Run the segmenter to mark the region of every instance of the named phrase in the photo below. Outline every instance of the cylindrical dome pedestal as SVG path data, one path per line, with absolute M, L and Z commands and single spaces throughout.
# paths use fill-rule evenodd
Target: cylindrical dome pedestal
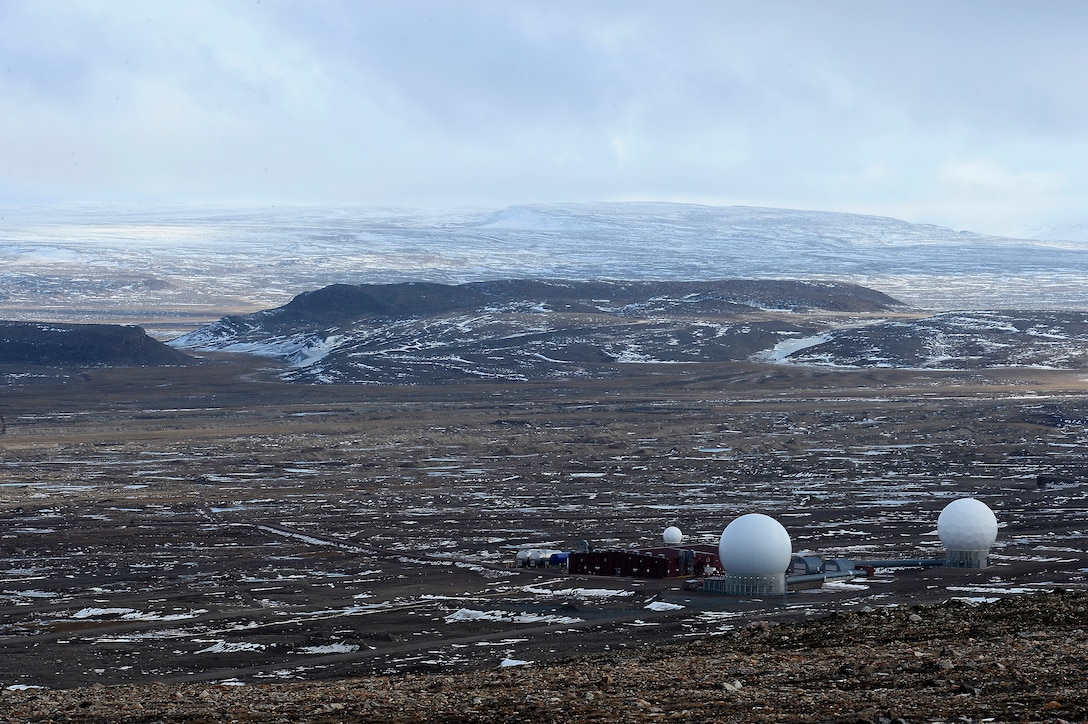
M 974 569 L 985 568 L 989 566 L 989 550 L 950 550 L 946 549 L 945 566 L 956 568 L 970 568 Z
M 731 575 L 727 573 L 721 584 L 724 593 L 731 595 L 751 595 L 756 596 L 785 594 L 786 589 L 785 574 L 769 575 Z

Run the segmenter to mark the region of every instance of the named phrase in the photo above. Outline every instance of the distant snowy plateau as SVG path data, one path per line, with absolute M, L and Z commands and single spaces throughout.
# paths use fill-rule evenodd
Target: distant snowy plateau
M 880 290 L 914 307 L 938 310 L 1000 308 L 1087 309 L 1088 241 L 1005 239 L 873 216 L 765 208 L 636 203 L 519 206 L 499 211 L 426 212 L 359 208 L 294 207 L 238 208 L 55 206 L 0 209 L 0 301 L 24 301 L 28 306 L 139 305 L 234 303 L 256 310 L 284 304 L 297 294 L 329 285 L 418 281 L 453 283 L 509 278 L 702 280 L 760 278 L 846 281 Z
M 157 320 L 187 309 L 193 324 L 149 330 L 163 340 L 227 314 L 222 320 L 176 339 L 174 346 L 189 350 L 248 351 L 282 358 L 295 366 L 290 378 L 310 382 L 413 380 L 421 366 L 435 370 L 426 379 L 475 378 L 531 379 L 541 375 L 600 374 L 625 363 L 692 362 L 750 357 L 812 364 L 956 368 L 1034 366 L 1077 368 L 1088 366 L 1088 242 L 1001 238 L 872 216 L 762 208 L 646 203 L 533 205 L 443 213 L 355 208 L 38 207 L 0 210 L 0 316 L 10 319 L 61 321 Z M 405 312 L 287 320 L 298 295 L 330 287 L 389 291 L 438 284 L 446 290 L 472 290 L 474 284 L 519 279 L 644 283 L 734 280 L 795 280 L 807 283 L 760 298 L 737 290 L 641 288 L 632 296 L 616 288 L 579 291 L 569 300 L 541 287 L 452 307 Z M 842 312 L 842 299 L 860 295 L 855 284 L 889 295 L 843 325 L 800 314 L 793 321 L 781 310 Z M 836 301 L 791 297 L 803 286 L 835 291 Z

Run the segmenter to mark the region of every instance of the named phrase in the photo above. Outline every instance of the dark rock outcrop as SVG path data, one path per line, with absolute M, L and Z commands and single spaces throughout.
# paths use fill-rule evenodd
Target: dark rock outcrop
M 286 305 L 269 313 L 283 319 L 329 322 L 374 318 L 391 319 L 477 310 L 489 305 L 530 301 L 558 305 L 574 311 L 600 312 L 602 305 L 610 308 L 671 302 L 670 307 L 681 305 L 688 313 L 763 308 L 802 310 L 814 309 L 849 312 L 878 311 L 902 305 L 896 300 L 880 292 L 856 285 L 840 283 L 779 280 L 724 280 L 701 282 L 647 281 L 495 280 L 454 285 L 421 282 L 369 285 L 337 284 L 299 295 Z
M 0 321 L 0 365 L 27 365 L 65 367 L 78 366 L 159 366 L 191 364 L 195 361 L 193 357 L 149 337 L 142 328 L 135 326 L 92 324 L 63 324 L 38 322 Z

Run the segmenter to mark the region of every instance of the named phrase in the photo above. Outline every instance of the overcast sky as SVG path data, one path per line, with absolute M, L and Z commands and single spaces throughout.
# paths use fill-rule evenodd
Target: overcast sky
M 1084 1 L 730 2 L 377 0 L 0 0 L 0 204 L 75 201 L 251 202 L 496 207 L 526 202 L 644 200 L 760 205 L 872 213 L 984 232 L 1007 233 L 1042 224 L 1088 221 L 1088 8 Z

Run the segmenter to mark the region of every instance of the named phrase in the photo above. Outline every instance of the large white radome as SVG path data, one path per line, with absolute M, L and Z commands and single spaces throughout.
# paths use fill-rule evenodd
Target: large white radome
M 754 513 L 744 515 L 732 521 L 723 532 L 719 544 L 719 553 L 722 565 L 728 574 L 743 576 L 767 576 L 783 574 L 789 566 L 792 555 L 792 544 L 788 533 L 778 521 L 764 514 Z
M 956 551 L 981 551 L 988 550 L 996 540 L 998 529 L 998 523 L 992 510 L 982 501 L 972 498 L 962 498 L 953 501 L 946 506 L 939 515 L 937 525 L 938 536 L 946 549 Z
M 679 545 L 683 539 L 682 531 L 677 526 L 668 526 L 663 532 L 663 540 L 665 545 L 670 546 Z

